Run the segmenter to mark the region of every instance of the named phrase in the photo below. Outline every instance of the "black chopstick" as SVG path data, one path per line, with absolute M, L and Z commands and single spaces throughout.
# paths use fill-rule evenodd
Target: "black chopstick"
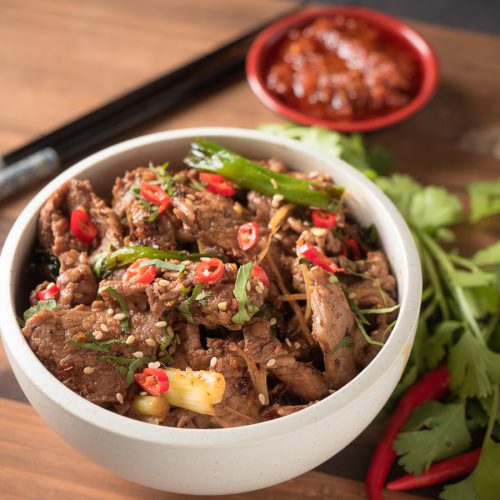
M 221 87 L 221 83 L 238 70 L 243 69 L 246 53 L 255 36 L 266 26 L 277 19 L 273 19 L 225 45 L 111 102 L 5 155 L 3 161 L 7 166 L 0 170 L 0 201 L 21 189 L 49 176 L 54 175 L 77 159 L 113 138 L 181 104 Z M 305 4 L 296 4 L 291 12 L 298 10 Z

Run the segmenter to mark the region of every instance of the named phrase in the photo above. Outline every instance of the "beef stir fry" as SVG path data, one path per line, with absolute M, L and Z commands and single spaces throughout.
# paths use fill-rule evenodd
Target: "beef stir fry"
M 89 401 L 129 417 L 161 425 L 196 428 L 213 428 L 246 425 L 291 414 L 326 397 L 352 380 L 375 356 L 389 336 L 397 316 L 396 283 L 383 253 L 377 246 L 375 231 L 358 225 L 343 203 L 343 190 L 324 174 L 291 172 L 279 160 L 253 162 L 208 141 L 197 140 L 184 164 L 140 167 L 116 179 L 109 204 L 97 195 L 88 180 L 70 180 L 58 189 L 45 204 L 39 216 L 37 245 L 33 267 L 45 274 L 28 297 L 31 305 L 24 315 L 23 333 L 35 354 L 59 381 Z

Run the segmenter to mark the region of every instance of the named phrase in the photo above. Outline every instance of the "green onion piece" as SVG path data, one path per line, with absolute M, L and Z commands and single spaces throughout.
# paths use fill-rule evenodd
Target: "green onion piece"
M 251 319 L 247 310 L 247 306 L 249 306 L 246 286 L 253 267 L 253 262 L 247 262 L 247 263 L 239 267 L 236 279 L 233 293 L 238 303 L 238 312 L 230 319 L 237 324 L 242 324 Z
M 107 293 L 113 297 L 119 304 L 125 317 L 120 323 L 121 328 L 123 332 L 128 333 L 130 332 L 130 311 L 129 307 L 127 303 L 123 297 L 117 290 L 112 287 L 108 286 L 109 287 L 100 288 L 98 291 L 99 294 L 102 295 L 102 293 Z
M 103 253 L 98 256 L 93 267 L 94 273 L 99 277 L 105 273 L 115 268 L 129 265 L 142 258 L 165 260 L 172 260 L 185 261 L 183 260 L 199 261 L 200 258 L 208 255 L 196 253 L 192 255 L 186 252 L 170 250 L 170 251 L 143 246 L 126 246 L 109 253 Z
M 185 299 L 179 306 L 179 311 L 184 317 L 188 323 L 194 324 L 194 320 L 190 308 L 193 302 L 197 299 L 198 295 L 202 292 L 202 286 L 199 282 L 194 288 L 190 296 Z
M 400 304 L 397 304 L 391 307 L 378 308 L 358 309 L 359 312 L 364 315 L 365 314 L 385 314 L 393 312 L 400 308 Z
M 317 182 L 293 177 L 287 174 L 274 172 L 255 162 L 240 156 L 235 153 L 207 140 L 199 139 L 191 144 L 191 152 L 184 162 L 191 167 L 219 174 L 235 183 L 243 189 L 254 190 L 270 197 L 276 194 L 282 195 L 285 200 L 301 206 L 315 207 L 327 210 L 335 210 L 344 190 L 341 186 L 332 185 L 325 187 Z
M 36 305 L 32 306 L 24 312 L 23 316 L 25 322 L 37 313 L 43 310 L 47 310 L 51 311 L 55 309 L 57 305 L 55 299 L 51 299 L 44 301 L 39 301 Z
M 109 352 L 109 347 L 105 344 L 94 342 L 79 342 L 72 339 L 68 339 L 67 342 L 68 343 L 76 347 L 82 348 L 83 349 L 100 351 L 105 352 Z
M 153 360 L 152 359 L 148 357 L 144 357 L 142 358 L 133 360 L 129 365 L 126 377 L 126 381 L 127 385 L 131 385 L 134 379 L 134 377 L 135 371 L 145 365 L 146 365 Z
M 157 259 L 149 259 L 141 264 L 140 267 L 143 267 L 153 265 L 162 269 L 173 271 L 181 272 L 187 267 L 183 264 L 175 264 L 170 262 Z
M 328 352 L 329 355 L 333 355 L 341 349 L 346 348 L 352 348 L 354 343 L 351 337 L 345 336 L 346 337 L 342 338 L 334 348 Z

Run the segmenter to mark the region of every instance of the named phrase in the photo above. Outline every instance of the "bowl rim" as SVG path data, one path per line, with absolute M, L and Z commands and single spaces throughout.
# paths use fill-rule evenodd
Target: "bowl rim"
M 199 127 L 160 132 L 134 138 L 106 148 L 82 160 L 63 172 L 44 187 L 21 212 L 8 235 L 0 259 L 0 267 L 9 271 L 0 274 L 0 289 L 8 292 L 0 305 L 2 337 L 8 356 L 12 356 L 30 382 L 48 399 L 65 412 L 89 425 L 125 438 L 148 443 L 188 447 L 233 447 L 276 438 L 315 424 L 337 411 L 343 410 L 360 397 L 398 361 L 398 355 L 411 336 L 419 314 L 422 282 L 419 257 L 411 232 L 395 206 L 379 189 L 361 173 L 343 161 L 325 154 L 309 146 L 294 140 L 249 129 L 224 127 Z M 350 382 L 333 394 L 303 410 L 278 419 L 239 427 L 216 429 L 182 429 L 163 426 L 156 426 L 124 417 L 88 401 L 65 386 L 46 369 L 30 348 L 17 323 L 14 294 L 16 286 L 13 269 L 16 258 L 16 251 L 28 224 L 39 211 L 46 200 L 62 183 L 117 155 L 166 141 L 196 137 L 232 138 L 242 140 L 271 142 L 287 149 L 300 151 L 310 158 L 338 164 L 338 168 L 346 169 L 351 177 L 365 190 L 393 226 L 402 246 L 405 250 L 402 269 L 408 276 L 405 287 L 400 289 L 401 303 L 400 313 L 392 334 L 384 347 L 370 364 Z M 410 351 L 404 353 L 406 360 Z
M 394 125 L 408 118 L 424 108 L 434 96 L 437 88 L 439 76 L 439 66 L 437 57 L 431 45 L 418 31 L 402 20 L 378 11 L 362 7 L 340 6 L 331 6 L 303 10 L 285 17 L 272 24 L 262 31 L 253 42 L 248 51 L 246 61 L 246 73 L 248 82 L 255 95 L 272 111 L 294 122 L 305 125 L 313 125 L 320 126 L 341 132 L 364 132 L 376 130 Z M 418 93 L 404 106 L 382 115 L 355 121 L 342 120 L 336 121 L 313 117 L 294 108 L 278 98 L 267 88 L 261 69 L 261 64 L 268 50 L 273 47 L 291 28 L 302 25 L 320 16 L 331 16 L 337 14 L 341 14 L 358 18 L 364 20 L 401 39 L 413 47 L 416 56 L 421 67 L 422 80 Z

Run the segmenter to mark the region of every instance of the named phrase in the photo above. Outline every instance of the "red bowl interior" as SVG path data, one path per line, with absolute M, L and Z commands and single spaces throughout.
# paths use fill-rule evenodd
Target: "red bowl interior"
M 435 54 L 428 42 L 418 33 L 407 24 L 395 18 L 369 9 L 345 6 L 335 6 L 302 11 L 283 18 L 263 30 L 255 40 L 249 50 L 246 61 L 246 70 L 248 81 L 253 91 L 265 105 L 273 111 L 297 123 L 308 125 L 317 125 L 343 132 L 357 132 L 374 130 L 389 126 L 406 119 L 424 107 L 432 97 L 436 89 L 438 80 L 438 64 Z M 382 115 L 360 120 L 350 121 L 346 120 L 340 121 L 325 120 L 305 114 L 283 102 L 266 87 L 266 77 L 271 64 L 276 58 L 280 43 L 291 29 L 303 27 L 318 17 L 330 17 L 337 14 L 357 18 L 377 27 L 385 37 L 411 53 L 417 62 L 419 74 L 419 88 L 416 94 L 405 106 Z

